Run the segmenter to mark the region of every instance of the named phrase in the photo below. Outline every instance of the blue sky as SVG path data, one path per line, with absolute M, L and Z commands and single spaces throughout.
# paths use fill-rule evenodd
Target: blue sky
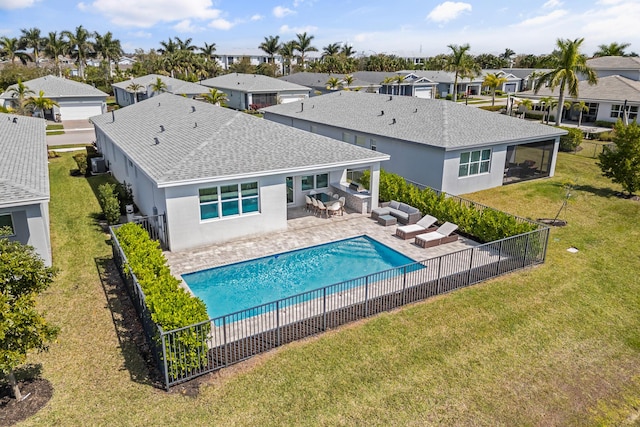
M 447 45 L 469 43 L 472 54 L 487 53 L 500 54 L 508 47 L 518 53 L 547 53 L 551 51 L 557 38 L 585 38 L 583 53 L 590 55 L 602 44 L 617 42 L 632 43 L 628 50 L 640 53 L 640 0 L 551 0 L 538 2 L 485 0 L 440 1 L 410 0 L 399 2 L 376 0 L 355 1 L 347 0 L 257 0 L 253 1 L 201 0 L 0 0 L 0 35 L 19 37 L 21 28 L 39 27 L 45 34 L 50 31 L 72 30 L 79 25 L 102 34 L 110 30 L 128 53 L 137 48 L 158 48 L 160 41 L 171 37 L 192 38 L 194 44 L 216 43 L 219 53 L 240 49 L 255 49 L 268 35 L 279 35 L 282 41 L 294 39 L 296 33 L 305 31 L 315 36 L 313 43 L 319 50 L 333 42 L 350 43 L 356 51 L 366 54 L 383 53 L 405 55 L 432 55 L 449 52 Z

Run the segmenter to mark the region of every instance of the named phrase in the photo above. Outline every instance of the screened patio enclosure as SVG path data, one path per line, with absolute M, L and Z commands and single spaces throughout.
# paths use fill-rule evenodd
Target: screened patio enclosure
M 547 140 L 528 144 L 508 146 L 507 151 L 504 172 L 503 184 L 518 182 L 525 180 L 535 179 L 549 176 L 553 159 L 554 147 L 554 140 Z

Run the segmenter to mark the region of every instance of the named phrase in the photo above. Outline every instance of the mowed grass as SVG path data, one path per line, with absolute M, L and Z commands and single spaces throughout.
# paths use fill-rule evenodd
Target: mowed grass
M 620 189 L 601 177 L 593 159 L 569 154 L 559 155 L 556 177 L 512 185 L 469 195 L 471 199 L 529 218 L 555 217 L 565 194 L 563 184 L 569 180 L 575 183 L 567 210 L 560 215 L 569 226 L 552 230 L 546 264 L 369 319 L 293 344 L 205 378 L 195 398 L 182 393 L 180 386 L 168 393 L 149 386 L 145 365 L 137 349 L 128 342 L 117 308 L 103 290 L 94 259 L 111 255 L 105 236 L 93 218 L 99 209 L 87 179 L 68 176 L 74 164 L 69 153 L 51 161 L 51 217 L 55 264 L 62 272 L 41 300 L 51 321 L 63 327 L 58 340 L 47 354 L 35 355 L 29 361 L 43 365 L 43 376 L 52 382 L 56 392 L 47 407 L 23 425 L 492 425 L 580 425 L 633 423 L 640 405 L 640 281 L 636 275 L 640 259 L 640 203 L 617 198 L 614 193 Z M 571 245 L 580 251 L 574 254 L 565 251 Z

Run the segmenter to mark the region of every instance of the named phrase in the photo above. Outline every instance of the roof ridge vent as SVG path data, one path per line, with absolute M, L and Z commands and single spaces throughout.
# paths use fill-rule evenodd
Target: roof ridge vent
M 194 128 L 197 128 L 198 126 L 196 121 L 194 124 Z
M 380 116 L 384 116 L 384 110 L 381 110 L 380 115 Z
M 389 97 L 389 101 L 390 101 L 394 98 L 393 97 L 391 94 Z
M 418 112 L 418 108 L 415 108 L 414 113 L 417 113 Z
M 193 113 L 194 111 L 195 113 L 196 109 L 195 105 L 192 105 L 191 107 Z
M 159 139 L 156 137 L 154 137 L 154 141 L 155 145 L 159 145 L 160 143 Z
M 165 127 L 162 125 L 160 125 L 160 132 L 164 132 L 165 131 Z
M 393 117 L 391 125 L 392 124 L 396 124 L 396 119 L 394 118 Z
M 18 119 L 17 117 L 14 117 L 12 121 L 13 123 L 17 123 Z

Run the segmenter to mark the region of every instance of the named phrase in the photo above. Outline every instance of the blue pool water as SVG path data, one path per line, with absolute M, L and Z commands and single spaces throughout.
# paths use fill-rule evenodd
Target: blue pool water
M 412 259 L 366 236 L 353 238 L 234 264 L 182 275 L 182 277 L 194 294 L 205 302 L 210 317 L 214 318 L 312 290 L 397 267 L 413 263 Z

